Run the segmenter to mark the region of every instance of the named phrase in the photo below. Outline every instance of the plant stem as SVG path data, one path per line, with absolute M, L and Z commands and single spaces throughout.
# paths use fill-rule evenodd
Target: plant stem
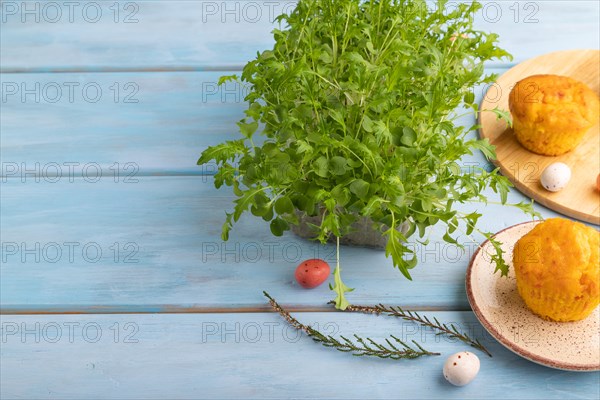
M 348 352 L 355 356 L 372 356 L 380 358 L 399 359 L 412 359 L 424 356 L 440 355 L 440 353 L 429 352 L 422 347 L 416 342 L 412 341 L 417 348 L 414 348 L 392 335 L 386 339 L 384 344 L 380 344 L 369 338 L 363 338 L 354 334 L 355 341 L 350 340 L 340 335 L 341 341 L 329 335 L 326 335 L 311 327 L 301 323 L 293 317 L 282 307 L 265 291 L 262 293 L 267 297 L 272 308 L 277 312 L 293 327 L 304 332 L 316 342 L 321 344 L 326 347 L 334 348 L 342 352 Z
M 355 289 L 350 288 L 343 283 L 341 276 L 340 258 L 339 251 L 340 246 L 339 243 L 339 237 L 336 237 L 336 267 L 333 274 L 334 276 L 334 285 L 330 285 L 330 289 L 336 293 L 336 297 L 334 303 L 337 309 L 345 310 L 348 305 L 350 304 L 345 297 L 345 292 L 350 292 Z
M 438 334 L 445 334 L 452 338 L 458 339 L 483 352 L 492 358 L 492 354 L 480 343 L 478 339 L 473 339 L 466 334 L 458 331 L 454 324 L 448 325 L 440 323 L 434 316 L 433 323 L 427 316 L 421 316 L 416 312 L 405 310 L 399 307 L 387 306 L 380 304 L 379 305 L 373 306 L 349 305 L 346 309 L 346 311 L 355 312 L 359 312 L 379 315 L 383 313 L 393 317 L 397 317 L 407 321 L 415 322 L 423 326 L 426 326 L 438 331 Z

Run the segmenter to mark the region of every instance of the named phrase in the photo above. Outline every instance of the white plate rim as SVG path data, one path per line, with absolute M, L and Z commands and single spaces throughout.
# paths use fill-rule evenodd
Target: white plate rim
M 568 363 L 537 355 L 518 345 L 499 332 L 494 326 L 485 316 L 478 304 L 473 293 L 473 284 L 472 279 L 473 267 L 482 249 L 488 244 L 489 240 L 485 240 L 477 249 L 474 253 L 468 266 L 465 280 L 467 297 L 470 305 L 476 317 L 487 331 L 493 337 L 509 350 L 526 359 L 535 363 L 556 369 L 580 372 L 591 372 L 600 370 L 600 363 L 596 364 L 588 364 Z M 493 237 L 495 237 L 507 231 L 523 225 L 531 225 L 531 228 L 543 221 L 529 221 L 510 226 L 497 232 Z M 495 273 L 496 276 L 500 277 L 499 273 Z M 546 321 L 539 319 L 542 323 Z

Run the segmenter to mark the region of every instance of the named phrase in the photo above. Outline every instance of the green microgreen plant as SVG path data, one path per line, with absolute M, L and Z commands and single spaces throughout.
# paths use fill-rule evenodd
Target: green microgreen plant
M 234 80 L 248 87 L 246 116 L 237 123 L 242 137 L 210 147 L 203 152 L 198 163 L 217 162 L 218 170 L 214 177 L 215 187 L 231 186 L 236 197 L 233 212 L 227 213 L 222 232 L 222 240 L 227 240 L 233 224 L 246 210 L 268 222 L 272 233 L 277 236 L 299 221 L 298 212 L 321 217 L 321 223 L 315 227 L 317 239 L 324 243 L 333 235 L 338 238 L 351 231 L 353 222 L 360 216 L 369 217 L 387 238 L 386 255 L 406 278 L 411 279 L 410 270 L 417 265 L 417 257 L 405 243 L 414 233 L 423 238 L 429 227 L 439 224 L 445 225 L 444 240 L 459 246 L 456 235 L 476 231 L 489 238 L 491 234 L 477 230 L 479 212 L 463 213 L 456 209 L 457 204 L 475 201 L 487 203 L 486 189 L 490 189 L 499 195 L 502 204 L 506 203 L 510 182 L 497 171 L 482 166 L 463 171 L 459 165 L 461 158 L 479 149 L 489 160 L 495 158 L 494 147 L 486 140 L 478 140 L 469 135 L 478 126 L 464 127 L 460 120 L 465 114 L 476 115 L 479 111 L 473 90 L 476 85 L 493 82 L 497 76 L 484 74 L 484 62 L 511 56 L 497 45 L 497 35 L 473 29 L 473 16 L 482 7 L 478 2 L 447 5 L 445 0 L 428 5 L 421 0 L 300 0 L 294 10 L 277 18 L 280 27 L 274 30 L 274 47 L 261 53 L 244 67 L 242 74 L 222 77 L 220 83 Z M 343 309 L 349 304 L 343 295 L 351 289 L 342 283 L 338 257 L 335 279 L 336 307 Z M 494 252 L 491 258 L 504 276 L 508 271 L 499 242 L 493 240 Z M 518 203 L 518 207 L 533 215 L 531 204 Z M 500 109 L 490 110 L 508 122 L 508 115 Z M 409 229 L 401 232 L 399 228 L 404 223 Z

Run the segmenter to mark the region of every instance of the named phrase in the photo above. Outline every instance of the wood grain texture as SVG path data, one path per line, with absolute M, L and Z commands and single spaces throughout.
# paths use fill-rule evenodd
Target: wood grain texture
M 4 164 L 0 175 L 20 177 L 25 169 L 35 169 L 37 163 L 43 175 L 56 175 L 57 168 L 49 164 L 58 163 L 63 174 L 68 175 L 69 169 L 65 163 L 79 163 L 75 171 L 80 178 L 85 164 L 100 165 L 105 176 L 114 175 L 116 162 L 124 177 L 128 173 L 160 175 L 175 174 L 213 174 L 216 170 L 216 165 L 196 166 L 196 161 L 204 148 L 239 136 L 235 122 L 243 117 L 245 90 L 241 85 L 231 84 L 217 88 L 219 76 L 233 72 L 221 72 L 147 73 L 76 73 L 54 74 L 1 74 L 0 80 L 5 90 L 3 94 L 0 145 L 0 155 Z M 127 171 L 123 170 L 126 164 L 133 166 Z
M 538 202 L 569 216 L 600 225 L 600 193 L 596 186 L 596 178 L 600 172 L 600 125 L 597 124 L 587 132 L 581 143 L 573 150 L 565 154 L 553 157 L 534 154 L 520 145 L 511 128 L 507 128 L 504 122 L 497 119 L 489 113 L 482 113 L 480 119 L 480 135 L 496 146 L 497 158 L 495 162 L 501 169 L 502 173 L 512 181 L 518 189 Z M 520 80 L 528 76 L 539 74 L 552 74 L 568 76 L 585 83 L 596 93 L 600 93 L 600 51 L 596 50 L 556 52 L 526 61 L 504 73 L 490 89 L 480 106 L 484 109 L 491 109 L 497 106 L 501 109 L 508 110 L 508 98 L 512 87 Z M 545 168 L 553 162 L 562 162 L 570 166 L 572 173 L 571 179 L 566 188 L 558 192 L 550 192 L 544 189 L 540 182 L 540 177 Z
M 236 122 L 244 116 L 246 88 L 240 84 L 228 83 L 221 87 L 217 87 L 219 77 L 236 71 L 217 72 L 113 73 L 54 73 L 0 74 L 0 83 L 6 89 L 3 94 L 0 145 L 0 156 L 3 162 L 0 176 L 22 179 L 25 171 L 39 169 L 42 178 L 59 174 L 69 176 L 69 163 L 80 163 L 71 170 L 80 178 L 87 164 L 92 174 L 99 166 L 104 176 L 113 176 L 118 169 L 122 178 L 133 172 L 137 175 L 212 175 L 217 171 L 215 163 L 197 167 L 196 162 L 201 152 L 208 146 L 241 137 Z M 476 122 L 472 116 L 466 116 L 458 122 L 471 127 Z M 475 98 L 479 101 L 485 93 L 485 85 L 474 89 Z M 478 154 L 470 160 L 482 166 L 488 163 Z M 505 68 L 487 68 L 486 73 L 503 74 Z M 257 144 L 262 140 L 257 135 Z
M 3 246 L 1 269 L 1 304 L 11 310 L 69 310 L 69 304 L 78 310 L 109 306 L 130 307 L 158 312 L 176 308 L 261 306 L 263 302 L 257 296 L 264 288 L 276 296 L 287 295 L 299 306 L 322 306 L 333 297 L 326 285 L 313 290 L 304 290 L 294 283 L 293 272 L 299 262 L 307 258 L 322 258 L 333 264 L 335 260 L 334 245 L 321 246 L 288 233 L 280 238 L 273 237 L 267 224 L 250 215 L 244 216 L 234 228 L 229 242 L 223 243 L 219 237 L 225 210 L 230 210 L 233 196 L 229 189 L 215 190 L 211 177 L 139 177 L 137 183 L 115 183 L 111 177 L 92 183 L 80 178 L 71 183 L 65 177 L 55 183 L 7 179 L 0 187 L 2 205 L 0 223 Z M 478 245 L 465 238 L 466 252 L 442 241 L 444 231 L 440 228 L 431 230 L 430 245 L 422 246 L 412 243 L 422 263 L 414 269 L 412 282 L 406 280 L 391 264 L 382 251 L 345 247 L 341 253 L 345 282 L 356 289 L 349 297 L 355 303 L 385 303 L 425 307 L 450 307 L 461 310 L 468 309 L 464 288 L 464 273 L 469 260 Z M 482 228 L 493 232 L 528 219 L 517 209 L 493 205 L 467 204 L 462 210 L 483 212 Z M 522 194 L 513 191 L 508 198 L 511 203 L 524 200 Z M 540 209 L 546 217 L 557 215 Z M 69 242 L 75 242 L 71 256 Z M 120 253 L 115 253 L 115 242 Z M 97 248 L 103 253 L 98 258 Z
M 295 313 L 297 318 L 330 334 L 350 336 L 355 333 L 381 341 L 391 333 L 405 340 L 416 340 L 428 349 L 442 352 L 441 356 L 423 359 L 395 361 L 354 357 L 319 345 L 289 328 L 279 316 L 274 313 L 201 315 L 2 316 L 3 336 L 0 371 L 0 394 L 2 398 L 55 399 L 103 398 L 110 399 L 207 399 L 222 398 L 273 399 L 277 398 L 378 399 L 416 398 L 423 399 L 596 399 L 600 394 L 600 373 L 579 373 L 559 371 L 534 364 L 505 349 L 485 334 L 471 312 L 427 313 L 447 323 L 453 323 L 480 339 L 493 355 L 493 359 L 473 349 L 481 361 L 480 374 L 470 385 L 460 388 L 451 386 L 442 377 L 442 366 L 447 356 L 463 350 L 472 351 L 465 344 L 434 336 L 433 332 L 392 318 L 353 314 Z M 284 305 L 295 296 L 288 294 L 278 299 Z M 74 333 L 70 341 L 68 325 Z M 38 329 L 39 344 L 35 342 Z M 57 336 L 57 325 L 62 331 Z
M 69 9 L 61 7 L 61 18 L 54 22 L 55 16 L 54 10 L 42 8 L 43 2 L 3 2 L 2 34 L 0 38 L 1 58 L 0 65 L 4 71 L 34 71 L 45 72 L 81 69 L 90 71 L 102 71 L 116 66 L 136 68 L 161 67 L 215 67 L 223 69 L 241 65 L 256 56 L 256 52 L 270 48 L 273 42 L 270 32 L 275 26 L 273 17 L 293 7 L 293 1 L 212 0 L 198 1 L 140 0 L 134 2 L 124 1 L 99 2 L 86 1 L 78 2 L 69 20 Z M 539 1 L 483 1 L 484 7 L 475 17 L 476 27 L 486 31 L 498 33 L 502 46 L 514 55 L 517 62 L 555 50 L 578 48 L 598 48 L 600 41 L 598 37 L 600 7 L 597 1 L 543 0 Z M 39 13 L 23 14 L 25 8 L 34 9 L 38 3 Z M 102 14 L 95 23 L 96 11 L 98 7 Z M 17 10 L 7 9 L 8 4 L 17 6 Z M 451 8 L 457 2 L 449 2 Z M 94 2 L 100 6 L 87 5 Z
M 286 0 L 271 2 L 201 0 L 197 1 L 142 0 L 133 2 L 127 1 L 85 1 L 79 2 L 70 20 L 67 7 L 60 7 L 62 17 L 55 23 L 51 22 L 55 14 L 50 9 L 45 13 L 39 4 L 39 13 L 23 14 L 24 8 L 35 9 L 35 1 L 17 3 L 17 10 L 6 13 L 1 40 L 2 54 L 2 69 L 10 71 L 53 71 L 68 67 L 94 68 L 101 71 L 105 67 L 125 66 L 134 67 L 165 67 L 211 66 L 226 70 L 228 66 L 243 64 L 256 55 L 256 51 L 272 47 L 273 18 L 284 10 L 294 7 L 294 3 Z
M 1 1 L 0 61 L 2 96 L 8 95 L 6 83 L 45 84 L 64 83 L 97 84 L 104 92 L 98 103 L 82 100 L 80 90 L 76 101 L 21 101 L 19 93 L 2 99 L 0 125 L 0 157 L 3 162 L 48 165 L 67 162 L 99 165 L 104 176 L 95 184 L 79 176 L 71 181 L 66 174 L 54 182 L 51 167 L 37 183 L 35 176 L 3 170 L 0 179 L 2 261 L 0 265 L 0 311 L 31 313 L 97 313 L 93 315 L 0 315 L 2 342 L 0 348 L 0 398 L 121 398 L 478 398 L 599 398 L 600 374 L 566 373 L 535 365 L 507 351 L 485 334 L 471 312 L 444 312 L 427 314 L 474 330 L 494 354 L 493 360 L 481 356 L 482 369 L 476 381 L 464 388 L 450 387 L 440 375 L 444 357 L 401 363 L 357 358 L 322 348 L 286 328 L 279 316 L 269 313 L 252 313 L 266 309 L 261 290 L 266 289 L 285 305 L 302 310 L 323 310 L 332 293 L 324 286 L 307 292 L 294 284 L 293 273 L 297 258 L 310 255 L 333 260 L 333 247 L 313 244 L 288 235 L 274 239 L 265 224 L 254 218 L 242 218 L 226 245 L 219 240 L 221 217 L 233 198 L 229 190 L 214 191 L 210 177 L 176 175 L 209 175 L 215 171 L 196 167 L 195 162 L 202 148 L 236 136 L 235 125 L 245 106 L 238 101 L 240 88 L 233 88 L 229 94 L 212 89 L 219 75 L 238 70 L 259 51 L 272 46 L 270 8 L 278 13 L 293 2 L 143 0 L 117 2 L 118 20 L 114 22 L 114 1 L 78 2 L 72 23 L 64 7 L 61 21 L 49 22 L 54 14 L 26 15 L 6 7 L 44 7 L 43 2 Z M 386 303 L 421 309 L 468 310 L 463 276 L 475 243 L 462 255 L 441 240 L 442 231 L 432 231 L 430 245 L 417 249 L 422 262 L 414 271 L 414 282 L 407 282 L 380 251 L 344 248 L 342 254 L 345 281 L 357 289 L 348 296 L 354 303 Z M 594 1 L 489 1 L 485 13 L 477 16 L 477 26 L 500 34 L 501 44 L 516 56 L 513 63 L 557 49 L 598 48 L 599 4 Z M 461 343 L 451 343 L 392 319 L 360 315 L 321 312 L 299 314 L 300 319 L 340 333 L 369 335 L 379 339 L 390 333 L 404 334 L 448 355 L 467 348 Z M 465 209 L 483 211 L 482 228 L 495 231 L 524 220 L 521 212 L 498 206 L 469 204 Z M 139 167 L 129 183 L 123 182 L 124 170 L 115 181 L 113 163 L 134 163 Z M 81 12 L 85 6 L 93 18 L 93 3 L 100 5 L 103 16 L 95 23 L 86 21 Z M 138 84 L 137 103 L 124 103 L 128 83 Z M 85 259 L 80 248 L 96 243 L 104 253 L 97 262 L 92 248 Z M 487 166 L 479 153 L 464 160 L 469 165 Z M 138 246 L 131 263 L 122 262 L 131 250 L 122 247 L 131 243 Z M 65 241 L 79 243 L 71 263 Z M 52 243 L 62 244 L 62 257 L 54 258 Z M 515 190 L 508 197 L 512 203 L 526 198 Z M 557 214 L 536 206 L 546 218 Z M 131 332 L 138 343 L 124 343 Z M 97 343 L 92 340 L 100 327 L 102 334 Z M 507 69 L 511 62 L 489 66 Z M 115 103 L 114 82 L 120 90 Z M 257 4 L 261 15 L 250 13 Z M 17 253 L 6 247 L 16 243 Z M 115 262 L 114 244 L 120 249 Z M 125 23 L 127 15 L 138 22 Z M 56 325 L 63 329 L 57 339 Z

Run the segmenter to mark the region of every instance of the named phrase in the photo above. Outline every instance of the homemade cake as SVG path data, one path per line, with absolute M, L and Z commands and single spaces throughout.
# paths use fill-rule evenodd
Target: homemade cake
M 599 256 L 600 232 L 583 224 L 560 218 L 553 218 L 540 223 L 520 239 L 516 243 L 513 255 L 513 261 L 517 282 L 518 292 L 530 310 L 545 319 L 556 321 L 577 321 L 585 318 L 598 306 L 600 299 L 599 291 L 600 271 Z
M 554 75 L 532 75 L 518 82 L 512 90 L 509 97 L 509 107 L 513 120 L 513 127 L 516 138 L 526 149 L 539 154 L 553 156 L 565 153 L 575 148 L 590 128 L 599 122 L 600 104 L 597 94 L 583 83 L 569 77 Z

